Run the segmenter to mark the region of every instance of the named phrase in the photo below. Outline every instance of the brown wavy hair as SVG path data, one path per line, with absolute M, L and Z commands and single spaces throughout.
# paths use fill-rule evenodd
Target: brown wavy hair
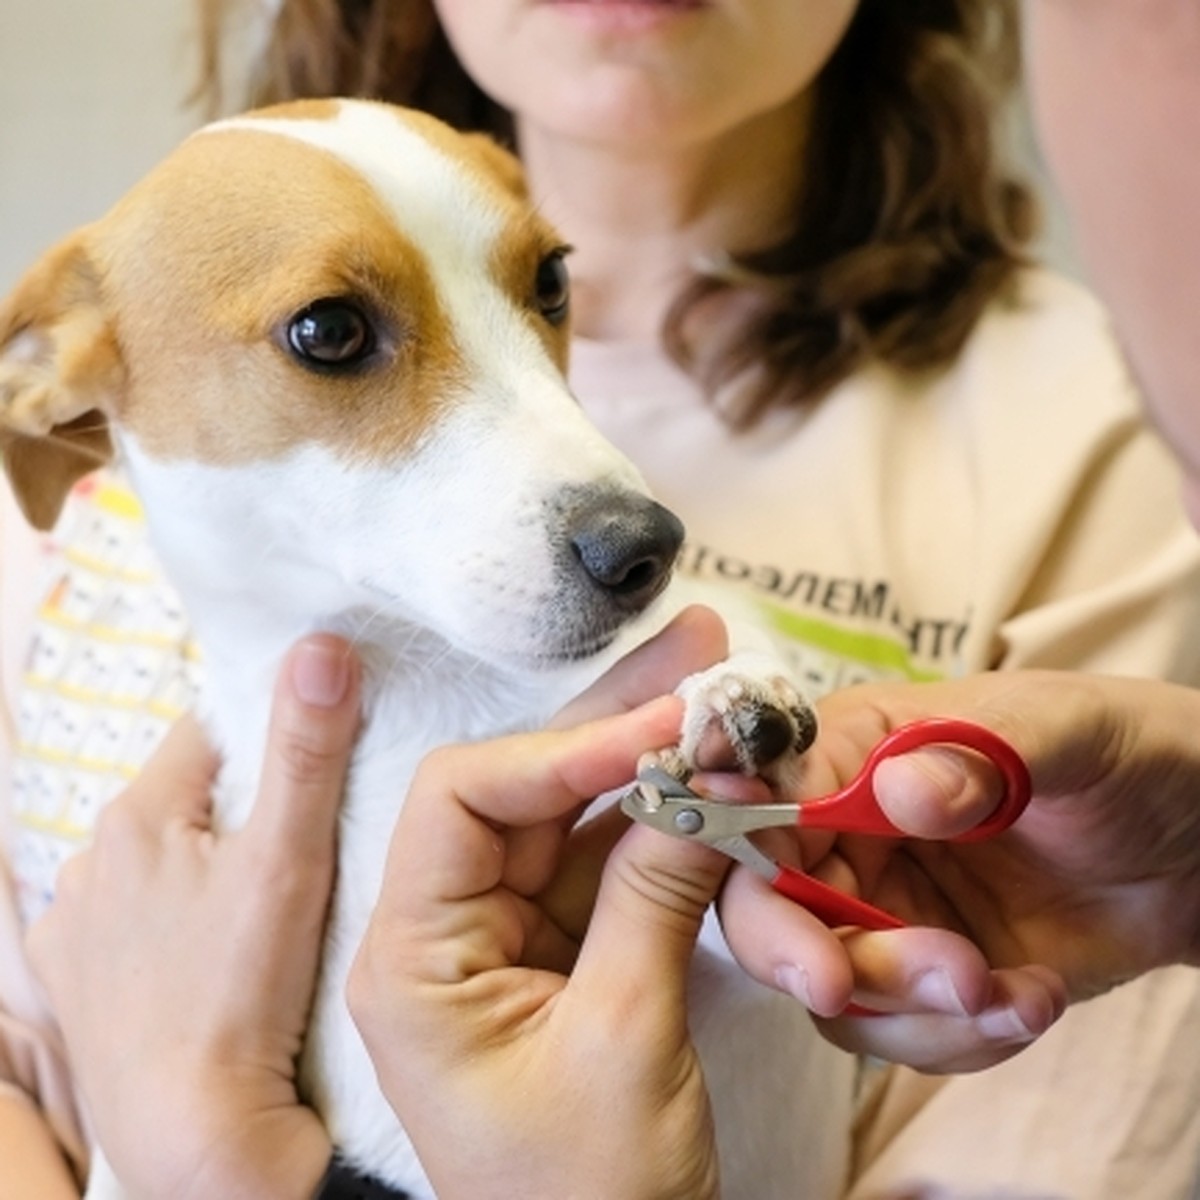
M 945 367 L 955 358 L 987 305 L 1010 286 L 1037 223 L 1029 187 L 1008 170 L 997 150 L 997 115 L 1020 70 L 1016 0 L 862 0 L 844 38 L 816 82 L 810 135 L 803 150 L 805 183 L 791 237 L 776 246 L 747 255 L 734 255 L 699 272 L 683 287 L 663 322 L 663 343 L 710 393 L 736 397 L 721 407 L 733 425 L 749 425 L 771 404 L 814 402 L 869 362 L 912 373 Z M 451 49 L 429 0 L 283 0 L 240 106 L 313 96 L 366 96 L 424 109 L 459 128 L 484 131 L 513 146 L 512 118 L 469 78 Z M 214 114 L 222 107 L 222 48 L 248 0 L 201 0 L 201 79 L 197 94 Z M 688 335 L 689 319 L 700 306 L 736 291 L 750 297 L 732 334 L 700 355 Z

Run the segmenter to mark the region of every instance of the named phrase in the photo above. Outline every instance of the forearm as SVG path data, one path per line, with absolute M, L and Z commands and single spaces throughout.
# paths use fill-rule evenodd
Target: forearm
M 80 1192 L 72 1173 L 48 1125 L 32 1105 L 18 1096 L 0 1092 L 0 1195 L 15 1197 L 36 1197 L 40 1200 L 78 1200 Z

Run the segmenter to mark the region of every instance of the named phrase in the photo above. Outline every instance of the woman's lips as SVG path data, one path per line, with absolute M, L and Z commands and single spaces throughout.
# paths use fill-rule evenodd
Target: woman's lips
M 708 0 L 540 0 L 545 7 L 552 7 L 580 24 L 611 31 L 627 30 L 631 32 L 668 24 L 680 18 L 694 13 L 708 6 Z

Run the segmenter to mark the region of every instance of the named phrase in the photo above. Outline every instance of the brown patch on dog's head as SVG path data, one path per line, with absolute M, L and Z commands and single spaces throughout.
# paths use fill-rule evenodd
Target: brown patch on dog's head
M 101 220 L 64 242 L 32 269 L 0 312 L 0 450 L 20 503 L 33 523 L 52 524 L 73 481 L 113 455 L 110 421 L 131 433 L 148 455 L 230 465 L 275 458 L 315 440 L 348 461 L 389 462 L 418 443 L 480 367 L 467 364 L 432 269 L 431 248 L 409 233 L 404 214 L 347 154 L 273 131 L 274 121 L 332 122 L 345 110 L 342 101 L 309 101 L 263 110 L 190 137 Z M 556 233 L 529 207 L 518 161 L 487 138 L 461 135 L 426 115 L 378 106 L 428 142 L 466 176 L 462 183 L 499 222 L 500 232 L 479 271 L 498 284 L 561 369 L 566 363 L 566 322 L 547 321 L 538 291 L 539 267 L 560 248 Z M 370 353 L 329 370 L 295 352 L 296 324 L 328 302 L 360 314 L 369 327 Z M 456 188 L 444 187 L 433 211 L 475 222 Z M 388 145 L 369 147 L 388 172 L 407 179 L 403 138 L 394 158 Z M 388 138 L 351 127 L 346 137 Z
M 304 442 L 320 441 L 353 460 L 392 454 L 420 438 L 459 379 L 460 355 L 421 250 L 406 239 L 362 175 L 335 157 L 297 140 L 249 128 L 230 128 L 193 137 L 115 210 L 104 226 L 110 300 L 119 313 L 122 351 L 135 366 L 120 414 L 146 451 L 160 458 L 186 458 L 226 465 L 280 456 Z M 293 352 L 289 332 L 299 316 L 325 300 L 351 305 L 370 322 L 377 350 L 352 370 L 306 369 Z

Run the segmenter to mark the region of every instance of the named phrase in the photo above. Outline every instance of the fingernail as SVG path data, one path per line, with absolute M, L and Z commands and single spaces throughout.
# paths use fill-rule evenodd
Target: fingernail
M 321 640 L 303 641 L 293 653 L 291 663 L 291 677 L 296 693 L 303 702 L 316 707 L 329 708 L 337 706 L 346 696 L 350 679 L 349 657 L 344 647 Z
M 987 1009 L 976 1018 L 976 1027 L 985 1037 L 998 1042 L 1026 1042 L 1033 1041 L 1037 1035 L 1025 1023 L 1013 1006 Z
M 936 788 L 951 797 L 961 791 L 968 777 L 966 767 L 960 755 L 956 751 L 930 748 L 913 753 L 909 759 Z
M 807 972 L 794 964 L 782 964 L 775 969 L 774 976 L 777 985 L 809 1008 L 812 1008 Z
M 913 985 L 914 998 L 935 1011 L 965 1015 L 967 1011 L 949 973 L 943 968 L 932 968 L 918 976 Z

